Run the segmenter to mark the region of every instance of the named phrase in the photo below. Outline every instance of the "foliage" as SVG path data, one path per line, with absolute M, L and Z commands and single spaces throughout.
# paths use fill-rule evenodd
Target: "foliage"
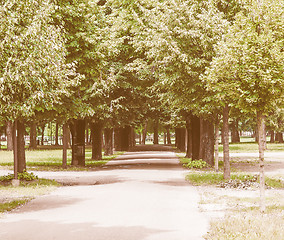
M 189 158 L 184 158 L 181 160 L 183 164 L 183 167 L 191 169 L 193 168 L 198 169 L 200 169 L 208 167 L 208 164 L 204 161 L 202 159 L 198 160 L 193 160 Z
M 38 179 L 38 176 L 34 175 L 34 173 L 33 172 L 29 173 L 25 171 L 22 173 L 18 173 L 18 178 L 19 180 L 30 181 L 37 179 Z M 14 179 L 14 174 L 7 174 L 9 175 L 0 176 L 0 182 L 8 182 Z
M 0 60 L 0 81 L 1 85 L 0 92 L 0 99 L 1 103 L 0 112 L 3 117 L 10 120 L 19 119 L 26 119 L 35 115 L 35 112 L 42 112 L 48 110 L 54 110 L 55 105 L 61 105 L 61 97 L 69 95 L 69 87 L 78 84 L 78 77 L 74 71 L 74 65 L 65 63 L 66 50 L 64 44 L 64 40 L 61 35 L 61 29 L 55 27 L 51 24 L 51 15 L 54 11 L 55 7 L 50 1 L 39 1 L 27 0 L 21 1 L 9 0 L 1 4 L 0 9 L 0 37 L 1 35 L 0 48 L 1 53 Z
M 29 201 L 29 199 L 21 199 L 19 200 L 14 200 L 9 202 L 1 203 L 0 204 L 0 213 L 7 212 L 5 211 L 10 211 L 22 205 L 23 205 Z

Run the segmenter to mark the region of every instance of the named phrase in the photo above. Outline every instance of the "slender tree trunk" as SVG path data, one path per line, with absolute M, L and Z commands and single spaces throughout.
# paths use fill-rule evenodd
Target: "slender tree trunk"
M 196 116 L 192 115 L 191 117 L 192 133 L 192 158 L 193 160 L 197 160 L 200 159 L 199 153 L 200 151 L 200 118 L 199 118 Z
M 36 139 L 37 135 L 37 127 L 35 123 L 36 122 L 31 122 L 30 127 L 30 141 L 29 148 L 33 150 L 37 148 L 37 143 Z
M 92 159 L 97 160 L 101 160 L 102 158 L 102 138 L 103 124 L 99 122 L 95 122 L 97 123 L 91 123 L 92 138 Z
M 105 156 L 113 155 L 113 128 L 105 128 L 104 131 L 105 146 L 104 153 Z
M 12 151 L 13 149 L 13 124 L 10 120 L 9 122 L 8 120 L 6 128 L 7 144 L 7 149 L 8 151 Z
M 270 132 L 270 143 L 274 143 L 275 141 L 275 137 L 274 132 L 272 129 Z
M 213 121 L 210 121 L 202 119 L 202 130 L 201 141 L 201 145 L 200 150 L 201 148 L 200 157 L 202 159 L 210 165 L 213 166 L 214 164 L 214 126 L 212 122 Z
M 167 134 L 165 130 L 163 134 L 164 145 L 167 145 Z
M 224 170 L 224 179 L 230 179 L 230 164 L 229 145 L 229 108 L 228 104 L 226 104 L 223 110 L 223 148 L 223 152 Z
M 69 135 L 68 127 L 67 123 L 64 123 L 63 126 L 63 152 L 62 163 L 62 167 L 66 169 L 67 167 L 67 157 L 68 141 L 68 133 Z
M 179 135 L 180 131 L 179 133 L 179 128 L 175 128 L 175 146 L 178 150 L 179 148 L 179 139 L 180 139 Z
M 159 121 L 157 120 L 155 120 L 154 123 L 154 139 L 153 144 L 159 144 L 159 133 L 158 129 L 159 125 Z
M 219 136 L 220 138 L 219 133 L 219 120 L 217 115 L 217 118 L 215 122 L 215 171 L 218 172 L 219 170 Z
M 25 139 L 24 141 L 25 128 L 24 123 L 21 121 L 17 120 L 14 122 L 13 137 L 13 143 L 14 163 L 14 168 L 15 177 L 16 179 L 17 173 L 23 173 L 26 169 L 25 149 Z
M 59 144 L 58 137 L 59 139 L 59 125 L 60 124 L 56 123 L 55 136 L 55 145 L 58 146 Z
M 169 145 L 173 144 L 171 142 L 171 138 L 170 127 L 168 127 L 166 128 L 167 136 L 167 144 Z
M 42 130 L 41 135 L 41 145 L 44 145 L 44 133 L 45 129 L 45 125 L 44 123 L 41 127 Z
M 265 119 L 264 115 L 260 112 L 257 112 L 257 122 L 259 137 L 259 156 L 260 176 L 260 208 L 261 212 L 264 212 L 265 210 L 265 180 L 264 165 L 264 161 L 265 141 Z
M 144 126 L 142 136 L 142 144 L 145 145 L 146 144 L 147 130 L 148 120 L 146 120 Z
M 187 137 L 187 141 L 186 156 L 184 157 L 188 158 L 192 158 L 192 130 L 191 121 L 191 117 L 192 116 L 188 115 L 186 117 L 186 125 Z

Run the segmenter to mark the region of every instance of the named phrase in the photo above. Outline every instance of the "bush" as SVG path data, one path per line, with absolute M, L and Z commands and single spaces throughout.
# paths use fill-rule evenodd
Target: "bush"
M 38 179 L 38 176 L 34 175 L 34 173 L 29 173 L 25 171 L 22 173 L 18 173 L 18 178 L 19 180 L 30 181 L 37 179 Z M 9 175 L 1 176 L 0 177 L 0 182 L 8 182 L 13 180 L 14 178 L 14 174 L 7 174 Z
M 193 160 L 189 158 L 189 159 L 184 158 L 182 162 L 184 162 L 183 165 L 186 168 L 193 169 L 191 168 L 200 169 L 207 167 L 208 166 L 206 162 L 201 159 L 199 160 Z

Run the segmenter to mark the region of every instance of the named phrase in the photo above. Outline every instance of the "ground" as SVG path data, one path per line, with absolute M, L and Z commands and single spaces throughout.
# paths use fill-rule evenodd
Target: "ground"
M 65 185 L 50 194 L 35 199 L 25 206 L 14 211 L 10 214 L 5 214 L 0 221 L 0 238 L 5 240 L 12 239 L 73 239 L 98 239 L 139 239 L 148 240 L 161 239 L 165 240 L 202 239 L 210 229 L 210 221 L 224 216 L 229 210 L 246 207 L 255 206 L 249 199 L 257 200 L 259 194 L 257 190 L 244 190 L 224 189 L 207 186 L 199 187 L 193 186 L 184 179 L 189 170 L 183 169 L 176 156 L 169 147 L 159 147 L 155 146 L 150 149 L 147 147 L 137 148 L 109 162 L 98 171 L 80 172 L 34 172 L 40 177 L 55 179 Z M 233 154 L 233 158 L 240 160 L 238 165 L 234 160 L 233 167 L 235 171 L 244 169 L 250 172 L 258 173 L 258 166 L 254 155 Z M 283 177 L 284 164 L 283 153 L 278 152 L 275 156 L 266 155 L 269 161 L 266 167 L 267 174 L 274 176 Z M 282 190 L 276 192 L 271 188 L 265 192 L 271 196 L 277 196 L 283 199 L 284 194 Z M 7 173 L 2 170 L 0 175 Z

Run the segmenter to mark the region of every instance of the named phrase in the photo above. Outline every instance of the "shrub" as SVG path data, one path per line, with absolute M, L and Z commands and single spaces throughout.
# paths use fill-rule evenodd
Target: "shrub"
M 183 161 L 184 162 L 183 165 L 185 168 L 193 169 L 191 168 L 200 169 L 207 167 L 208 166 L 206 162 L 201 159 L 200 160 L 196 160 L 188 159 L 188 160 L 187 162 L 185 158 Z

